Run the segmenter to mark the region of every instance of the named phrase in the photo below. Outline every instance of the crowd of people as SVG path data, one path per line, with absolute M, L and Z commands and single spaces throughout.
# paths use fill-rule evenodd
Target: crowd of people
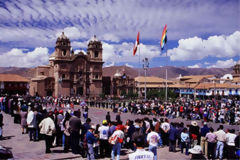
M 159 101 L 137 102 L 130 102 L 82 101 L 76 98 L 64 98 L 59 99 L 51 97 L 39 98 L 41 97 L 4 97 L 0 99 L 0 136 L 2 136 L 2 118 L 1 109 L 6 113 L 11 114 L 14 118 L 14 123 L 21 123 L 21 130 L 22 134 L 29 133 L 29 141 L 34 141 L 45 140 L 45 153 L 51 153 L 51 148 L 57 146 L 62 146 L 64 152 L 70 151 L 74 154 L 80 154 L 84 157 L 88 156 L 88 159 L 94 159 L 108 157 L 112 159 L 120 159 L 121 148 L 126 148 L 134 152 L 129 155 L 129 159 L 145 159 L 157 159 L 157 149 L 163 147 L 168 147 L 170 152 L 176 152 L 178 148 L 187 155 L 191 152 L 192 158 L 204 158 L 204 156 L 209 159 L 222 158 L 235 159 L 239 158 L 239 132 L 232 129 L 225 128 L 220 124 L 218 129 L 214 130 L 212 127 L 208 126 L 208 122 L 212 121 L 216 123 L 229 123 L 231 125 L 239 123 L 239 101 L 235 100 L 224 100 L 220 101 L 212 100 L 197 101 L 180 99 L 175 102 L 165 104 Z M 109 111 L 105 118 L 100 124 L 93 124 L 88 112 L 89 107 L 97 107 L 110 108 L 118 114 L 113 120 Z M 133 120 L 129 119 L 124 124 L 121 119 L 121 112 L 130 112 L 133 114 L 157 115 L 152 119 L 146 118 Z M 171 118 L 183 117 L 191 121 L 191 125 L 186 126 L 183 122 L 179 123 L 170 122 Z M 143 151 L 147 146 L 149 151 Z M 195 120 L 202 120 L 201 124 Z M 75 109 L 74 105 L 81 106 Z M 81 120 L 82 115 L 84 119 L 83 123 Z

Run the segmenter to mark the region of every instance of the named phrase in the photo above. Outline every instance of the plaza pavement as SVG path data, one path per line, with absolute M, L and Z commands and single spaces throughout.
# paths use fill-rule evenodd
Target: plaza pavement
M 45 145 L 44 141 L 32 142 L 34 141 L 29 141 L 29 138 L 27 134 L 22 134 L 20 124 L 13 124 L 13 117 L 4 113 L 3 112 L 4 120 L 3 133 L 4 139 L 0 141 L 0 145 L 10 148 L 13 153 L 15 159 L 24 160 L 45 160 L 50 159 L 54 160 L 73 159 L 83 159 L 81 156 L 70 153 L 62 153 L 62 147 L 56 147 L 51 149 L 53 153 L 49 154 L 45 154 Z M 158 160 L 186 160 L 190 159 L 190 156 L 186 156 L 180 153 L 179 150 L 175 153 L 169 152 L 167 147 L 163 148 L 158 148 Z M 101 109 L 95 108 L 89 108 L 89 116 L 94 124 L 101 124 L 102 120 L 105 119 L 105 116 L 108 110 Z M 141 118 L 146 116 L 140 115 L 134 115 L 130 113 L 122 113 L 121 116 L 122 121 L 125 122 L 128 118 L 133 120 L 137 118 Z M 128 159 L 129 150 L 124 150 L 124 154 L 120 156 L 122 160 Z M 179 119 L 169 120 L 177 122 L 183 121 L 190 125 L 190 121 Z M 111 112 L 111 120 L 115 120 L 116 113 Z M 210 124 L 215 128 L 219 125 Z M 231 128 L 233 127 L 235 128 L 238 126 L 227 126 Z M 153 118 L 153 116 L 148 115 L 149 118 Z

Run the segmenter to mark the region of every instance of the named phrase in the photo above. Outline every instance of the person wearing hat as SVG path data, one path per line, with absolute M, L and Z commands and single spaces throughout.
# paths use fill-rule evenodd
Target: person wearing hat
M 200 160 L 207 159 L 203 156 L 202 152 L 202 149 L 200 145 L 195 145 L 193 148 L 189 149 L 189 153 L 193 154 L 192 155 L 191 160 L 199 160 L 202 159 Z
M 97 142 L 97 138 L 95 136 L 93 132 L 94 132 L 95 128 L 95 126 L 91 125 L 88 130 L 86 134 L 86 138 L 87 142 L 88 150 L 87 156 L 89 160 L 94 160 L 95 158 L 93 146 L 93 144 Z
M 110 156 L 109 147 L 108 139 L 109 137 L 109 128 L 107 120 L 103 120 L 101 128 L 100 126 L 98 130 L 99 131 L 100 147 L 100 158 L 105 158 L 105 156 L 109 157 Z
M 195 121 L 192 121 L 190 126 L 189 129 L 189 133 L 191 140 L 193 143 L 192 142 L 192 147 L 198 144 L 199 144 L 200 136 L 199 129 L 201 128 L 197 125 L 199 124 Z

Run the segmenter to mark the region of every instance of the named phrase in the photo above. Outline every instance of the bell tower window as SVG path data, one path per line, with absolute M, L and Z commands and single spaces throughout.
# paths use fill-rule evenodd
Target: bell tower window
M 66 56 L 66 50 L 64 50 L 66 49 L 62 50 L 62 55 L 65 56 Z
M 98 56 L 98 51 L 95 51 L 94 53 L 94 57 L 97 58 Z

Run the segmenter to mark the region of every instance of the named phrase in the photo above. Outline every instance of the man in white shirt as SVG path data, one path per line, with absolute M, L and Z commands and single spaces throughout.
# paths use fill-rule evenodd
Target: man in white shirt
M 226 135 L 227 152 L 228 153 L 227 158 L 230 159 L 235 159 L 235 139 L 237 136 L 235 133 L 234 135 L 235 131 L 234 129 L 231 129 Z
M 100 135 L 99 140 L 100 138 L 100 158 L 104 158 L 105 156 L 109 157 L 110 156 L 110 152 L 108 140 L 109 136 L 109 128 L 107 120 L 103 120 L 102 125 L 98 130 Z
M 161 127 L 163 131 L 162 135 L 163 145 L 168 145 L 168 134 L 169 136 L 168 132 L 170 129 L 170 125 L 167 118 L 166 118 L 164 123 L 161 124 Z
M 157 132 L 155 132 L 153 127 L 149 129 L 152 131 L 147 135 L 147 141 L 149 144 L 149 151 L 153 152 L 154 156 L 154 160 L 157 160 L 157 148 L 160 137 Z
M 129 154 L 129 160 L 153 160 L 154 156 L 154 154 L 153 153 L 149 151 L 145 151 L 144 148 L 144 136 L 140 136 L 136 137 L 134 145 L 136 145 L 137 149 L 134 153 Z
M 220 125 L 219 128 L 220 129 L 216 132 L 215 132 L 217 139 L 216 155 L 215 158 L 217 158 L 222 159 L 223 157 L 223 153 L 224 143 L 226 138 L 226 134 L 223 130 L 223 125 Z

